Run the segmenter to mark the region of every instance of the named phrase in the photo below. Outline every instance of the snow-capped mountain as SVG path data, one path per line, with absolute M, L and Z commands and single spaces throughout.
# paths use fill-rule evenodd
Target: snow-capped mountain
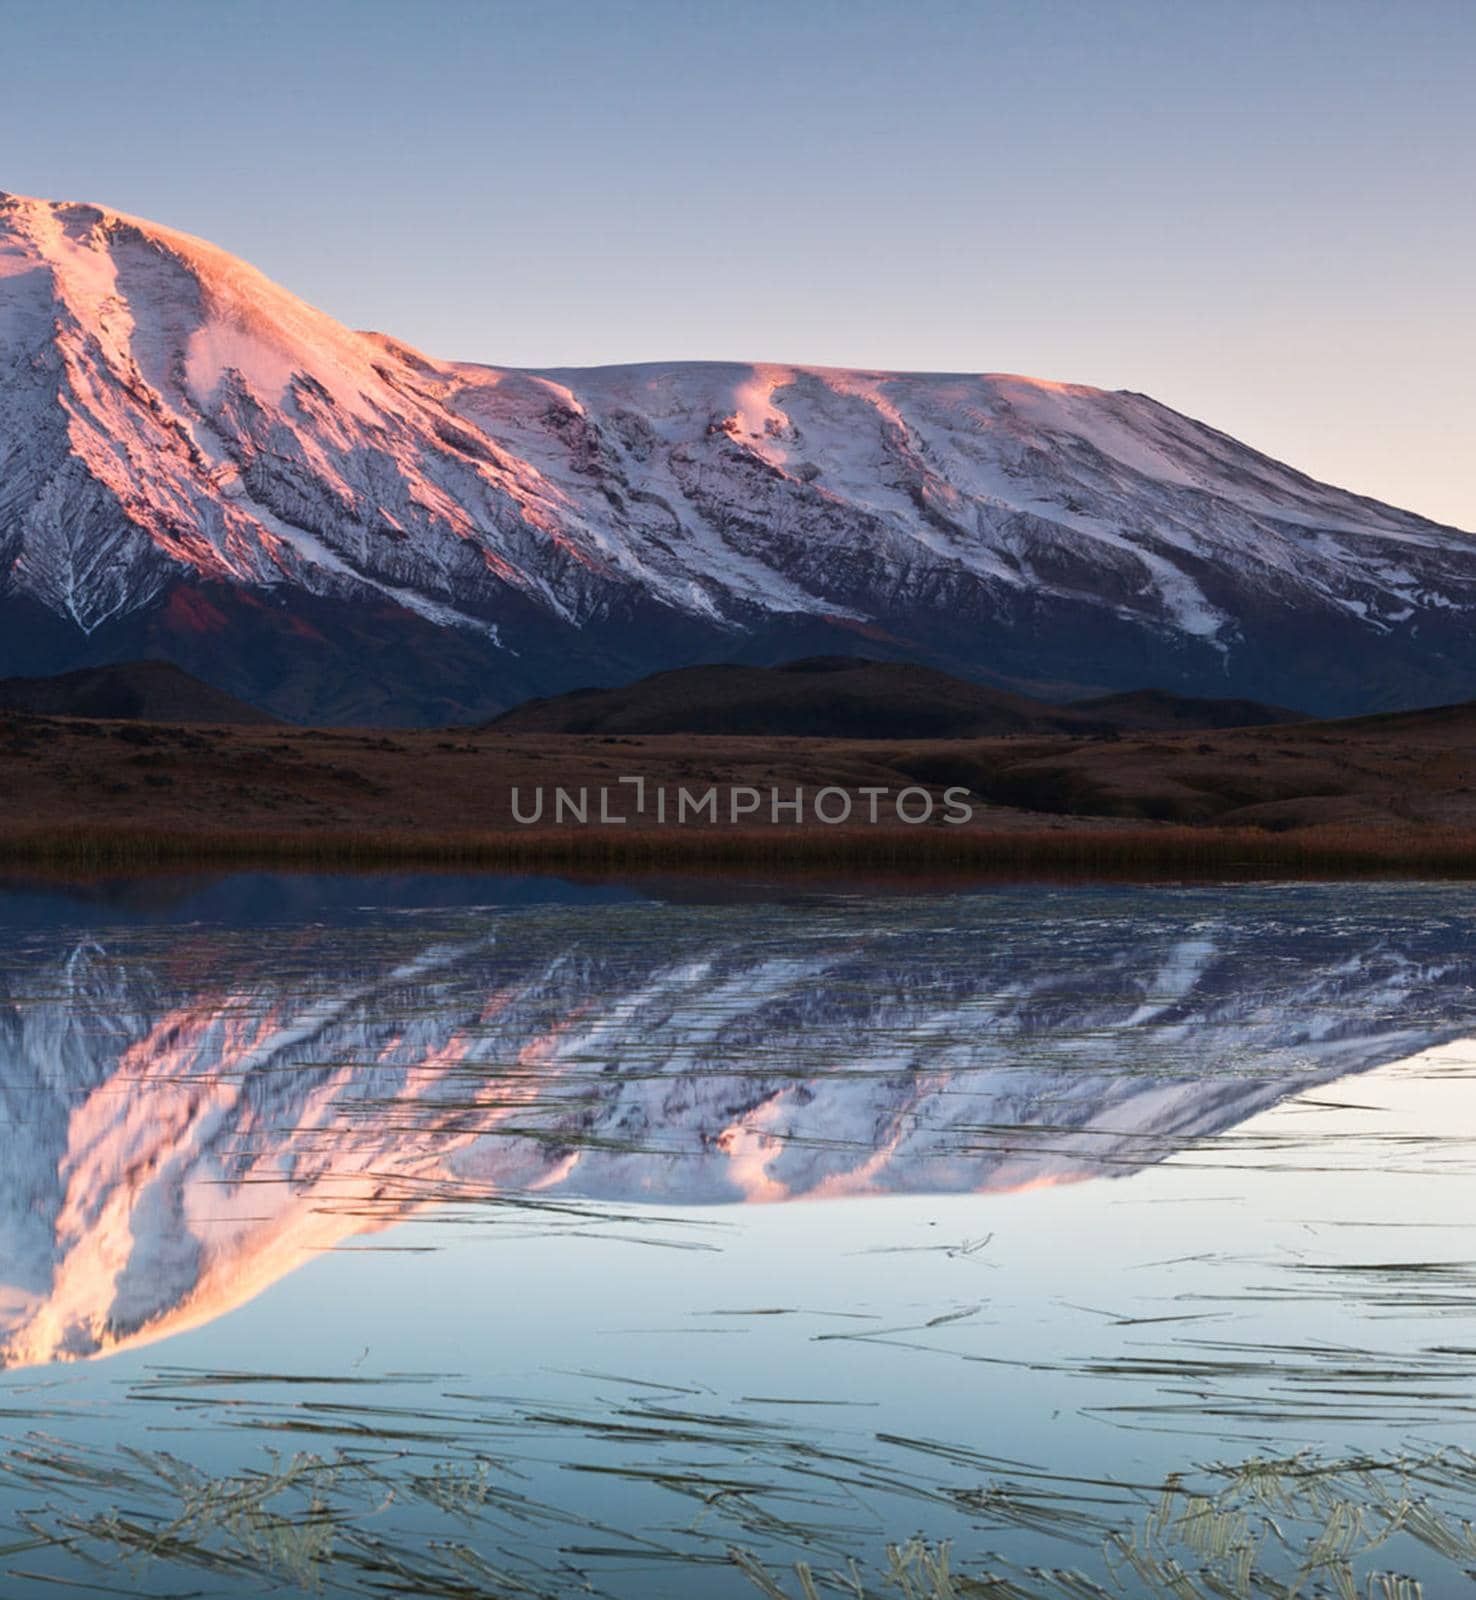
M 315 719 L 443 720 L 496 710 L 522 697 L 703 659 L 771 660 L 830 648 L 921 659 L 979 678 L 1052 690 L 1156 686 L 1340 711 L 1476 696 L 1476 548 L 1469 535 L 1316 482 L 1144 396 L 1003 375 L 882 373 L 763 363 L 678 363 L 536 372 L 431 359 L 383 335 L 351 332 L 208 243 L 99 207 L 0 197 L 0 673 L 48 672 L 141 654 L 161 655 L 270 710 Z
M 993 1192 L 1128 1175 L 1314 1084 L 1401 1058 L 1476 1027 L 1476 975 L 1467 904 L 1436 889 L 1421 920 L 1373 887 L 1353 912 L 1340 886 L 1258 899 L 1191 892 L 1136 899 L 1029 894 L 792 906 L 557 906 L 396 917 L 344 927 L 311 921 L 260 929 L 188 924 L 81 933 L 64 928 L 11 932 L 0 954 L 0 1367 L 98 1354 L 210 1320 L 340 1241 L 451 1202 L 467 1216 L 555 1227 L 570 1206 L 586 1227 L 588 1204 L 768 1202 L 912 1192 Z

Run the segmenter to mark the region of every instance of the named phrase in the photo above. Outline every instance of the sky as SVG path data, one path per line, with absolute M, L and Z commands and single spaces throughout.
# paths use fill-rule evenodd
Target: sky
M 1321 478 L 1476 531 L 1476 4 L 1471 0 L 975 0 L 747 0 L 742 6 L 701 0 L 199 0 L 0 0 L 5 65 L 0 107 L 0 189 L 57 199 L 98 201 L 213 240 L 344 322 L 391 333 L 440 357 L 534 367 L 721 357 L 919 370 L 1003 371 L 1145 392 Z

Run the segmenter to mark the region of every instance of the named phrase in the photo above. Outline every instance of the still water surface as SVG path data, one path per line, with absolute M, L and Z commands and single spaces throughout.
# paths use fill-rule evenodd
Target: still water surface
M 927 895 L 582 886 L 530 879 L 244 877 L 6 893 L 0 906 L 0 1593 L 551 1595 L 961 1594 L 1039 1596 L 1468 1593 L 1476 1565 L 1476 938 L 1476 889 L 1438 884 L 1161 888 L 1029 886 Z

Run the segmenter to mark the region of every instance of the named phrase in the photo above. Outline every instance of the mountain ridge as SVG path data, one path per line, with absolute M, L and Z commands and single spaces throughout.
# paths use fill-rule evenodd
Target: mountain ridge
M 703 661 L 769 662 L 817 652 L 884 654 L 1004 687 L 1056 683 L 1104 693 L 1141 687 L 1305 705 L 1316 714 L 1349 714 L 1476 695 L 1476 546 L 1460 531 L 1322 484 L 1144 395 L 1000 374 L 910 374 L 768 362 L 690 362 L 538 371 L 434 359 L 387 335 L 352 332 L 217 247 L 106 207 L 0 197 L 0 674 L 53 672 L 140 656 L 163 656 L 276 713 L 310 721 L 466 722 L 531 696 Z

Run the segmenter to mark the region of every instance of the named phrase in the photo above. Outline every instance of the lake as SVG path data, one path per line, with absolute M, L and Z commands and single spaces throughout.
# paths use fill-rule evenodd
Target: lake
M 669 880 L 650 885 L 488 877 L 246 875 L 11 887 L 0 902 L 0 1594 L 555 1596 L 995 1596 L 1440 1596 L 1469 1592 L 1476 1551 L 1476 887 L 1450 884 L 1015 885 L 953 891 Z

